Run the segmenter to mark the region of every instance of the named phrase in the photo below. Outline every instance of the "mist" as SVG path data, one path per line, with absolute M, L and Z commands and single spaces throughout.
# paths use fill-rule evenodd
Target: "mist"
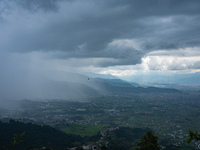
M 9 100 L 16 100 L 29 99 L 36 100 L 41 99 L 39 100 L 46 99 L 64 99 L 85 97 L 90 92 L 92 96 L 97 92 L 85 84 L 89 81 L 87 76 L 80 75 L 73 73 L 73 68 L 66 71 L 59 70 L 53 67 L 49 61 L 49 60 L 44 58 L 41 54 L 15 54 L 1 53 L 0 66 L 1 70 L 0 79 L 0 101 L 5 103 Z

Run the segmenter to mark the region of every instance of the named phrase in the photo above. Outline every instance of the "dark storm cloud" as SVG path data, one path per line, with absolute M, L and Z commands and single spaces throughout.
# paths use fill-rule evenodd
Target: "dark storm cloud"
M 25 9 L 33 11 L 37 11 L 41 9 L 45 11 L 53 11 L 57 10 L 58 6 L 57 8 L 57 0 L 14 0 L 12 1 L 16 1 L 18 5 L 22 6 Z
M 99 1 L 87 0 L 61 1 L 45 0 L 14 0 L 12 1 L 1 1 L 2 7 L 0 29 L 1 33 L 0 38 L 0 46 L 2 50 L 7 51 L 23 53 L 27 53 L 35 51 L 46 52 L 61 52 L 62 56 L 56 55 L 55 57 L 64 59 L 71 58 L 110 58 L 110 61 L 105 61 L 95 65 L 105 66 L 114 65 L 126 65 L 140 63 L 141 58 L 148 52 L 156 50 L 167 50 L 190 47 L 196 47 L 200 46 L 200 40 L 199 36 L 200 28 L 200 0 L 195 0 L 191 1 L 185 0 L 137 0 L 103 0 Z M 122 46 L 118 48 L 116 45 L 108 46 L 112 42 L 119 39 L 123 41 L 127 39 L 140 42 L 139 48 Z

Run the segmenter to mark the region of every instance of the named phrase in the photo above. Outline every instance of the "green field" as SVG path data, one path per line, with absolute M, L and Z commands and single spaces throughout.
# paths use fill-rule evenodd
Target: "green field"
M 102 131 L 105 126 L 98 126 L 82 125 L 59 125 L 63 128 L 60 130 L 68 134 L 72 134 L 79 135 L 83 137 L 88 136 L 92 136 L 96 135 L 100 133 L 100 131 Z

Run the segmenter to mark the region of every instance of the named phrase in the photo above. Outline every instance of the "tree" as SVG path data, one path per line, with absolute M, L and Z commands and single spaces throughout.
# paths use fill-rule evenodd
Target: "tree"
M 160 150 L 159 146 L 157 140 L 158 142 L 158 137 L 153 134 L 152 131 L 147 131 L 145 135 L 142 137 L 137 145 L 138 145 L 138 149 L 137 147 L 136 150 Z
M 193 140 L 198 141 L 200 141 L 200 133 L 199 135 L 197 131 L 195 132 L 194 132 L 190 130 L 189 132 L 189 136 L 186 140 L 187 143 L 189 143 Z
M 13 139 L 13 141 L 9 143 L 9 147 L 13 150 L 15 150 L 16 145 L 17 145 L 23 142 L 22 139 L 22 137 L 26 134 L 25 130 L 23 133 L 19 134 L 14 134 Z

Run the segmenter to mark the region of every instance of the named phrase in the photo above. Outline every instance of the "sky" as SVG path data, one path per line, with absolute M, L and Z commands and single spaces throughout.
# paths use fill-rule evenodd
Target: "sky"
M 1 88 L 10 87 L 21 84 L 28 81 L 32 84 L 39 82 L 40 76 L 50 77 L 53 72 L 68 72 L 85 73 L 89 72 L 103 74 L 108 74 L 123 78 L 140 74 L 164 74 L 168 73 L 173 74 L 192 74 L 200 72 L 200 0 L 99 0 L 4 0 L 0 0 L 0 80 Z

